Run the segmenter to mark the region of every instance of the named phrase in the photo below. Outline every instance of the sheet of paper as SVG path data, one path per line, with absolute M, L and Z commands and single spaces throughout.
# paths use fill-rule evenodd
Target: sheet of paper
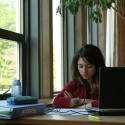
M 54 108 L 53 110 L 48 112 L 47 114 L 58 115 L 88 115 L 88 111 L 87 113 L 86 109 L 82 109 L 68 108 Z

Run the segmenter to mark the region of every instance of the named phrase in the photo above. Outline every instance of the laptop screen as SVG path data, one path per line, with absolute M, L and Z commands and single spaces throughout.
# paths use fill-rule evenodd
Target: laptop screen
M 99 108 L 102 109 L 125 109 L 125 67 L 104 67 L 99 69 L 99 82 L 100 86 L 99 93 Z

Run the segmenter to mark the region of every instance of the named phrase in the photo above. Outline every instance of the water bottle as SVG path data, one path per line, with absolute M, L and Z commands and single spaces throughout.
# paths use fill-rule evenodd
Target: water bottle
M 13 97 L 22 96 L 21 84 L 20 80 L 14 80 L 12 84 L 12 88 L 11 95 Z

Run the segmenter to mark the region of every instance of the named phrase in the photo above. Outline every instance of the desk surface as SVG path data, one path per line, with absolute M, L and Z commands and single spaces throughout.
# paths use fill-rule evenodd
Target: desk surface
M 20 125 L 18 124 L 22 125 L 20 124 L 24 125 L 22 124 L 29 125 L 125 125 L 125 116 L 99 116 L 100 120 L 96 120 L 92 119 L 90 120 L 87 115 L 68 115 L 64 116 L 58 115 L 51 115 L 46 114 L 42 115 L 37 115 L 29 117 L 20 118 L 12 120 L 6 120 L 0 119 L 0 123 L 10 124 L 14 125 L 15 124 Z M 47 103 L 53 100 L 43 99 L 45 100 L 40 100 L 40 102 L 47 104 L 49 104 Z

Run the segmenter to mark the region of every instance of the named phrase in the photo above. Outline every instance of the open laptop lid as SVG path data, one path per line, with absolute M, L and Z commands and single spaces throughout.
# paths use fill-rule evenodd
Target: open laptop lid
M 99 69 L 99 84 L 100 88 L 99 95 L 99 108 L 92 108 L 88 109 L 88 111 L 97 113 L 101 115 L 120 115 L 125 114 L 125 67 L 104 67 Z
M 125 68 L 121 67 L 104 67 L 99 69 L 99 83 L 100 87 L 99 96 L 99 108 L 102 109 L 110 109 L 114 110 L 125 109 Z

